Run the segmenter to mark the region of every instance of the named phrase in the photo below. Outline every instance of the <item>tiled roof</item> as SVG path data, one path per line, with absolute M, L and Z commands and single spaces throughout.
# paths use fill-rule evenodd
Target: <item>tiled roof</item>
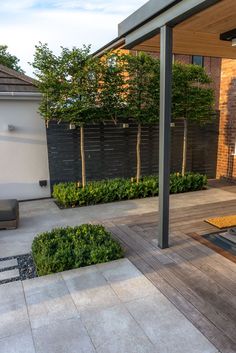
M 0 92 L 38 92 L 38 90 L 36 86 L 36 81 L 32 78 L 24 74 L 18 72 L 14 70 L 0 64 Z

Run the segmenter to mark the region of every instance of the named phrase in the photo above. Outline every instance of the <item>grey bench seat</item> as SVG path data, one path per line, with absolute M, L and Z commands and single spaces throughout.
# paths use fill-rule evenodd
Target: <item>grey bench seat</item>
M 15 199 L 6 199 L 4 200 L 0 200 L 0 229 L 6 229 L 17 228 L 19 219 L 19 205 L 17 200 Z

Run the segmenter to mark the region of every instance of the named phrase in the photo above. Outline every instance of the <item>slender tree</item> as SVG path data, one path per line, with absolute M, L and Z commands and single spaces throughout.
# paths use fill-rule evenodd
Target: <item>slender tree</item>
M 140 52 L 135 55 L 130 54 L 125 56 L 127 77 L 126 78 L 126 99 L 128 116 L 136 120 L 138 125 L 137 129 L 136 152 L 137 163 L 136 174 L 136 182 L 140 182 L 141 172 L 141 152 L 142 130 L 142 124 L 152 124 L 158 121 L 159 117 L 159 102 L 160 80 L 160 64 L 159 59 L 153 57 L 145 53 Z
M 180 63 L 175 63 L 173 66 L 173 86 L 172 109 L 172 115 L 173 119 L 177 119 L 182 118 L 184 122 L 183 154 L 182 159 L 182 175 L 184 175 L 186 171 L 187 150 L 188 140 L 188 126 L 189 122 L 194 122 L 198 124 L 203 125 L 211 121 L 214 117 L 214 91 L 210 85 L 211 81 L 211 78 L 201 66 L 193 65 L 188 65 Z
M 125 69 L 125 63 L 124 56 L 121 52 L 117 51 L 118 52 L 108 52 L 100 58 L 99 66 L 99 70 L 100 76 L 98 101 L 100 112 L 103 119 L 114 120 L 112 121 L 116 124 L 119 119 L 124 116 L 124 112 L 126 108 L 125 95 L 126 90 L 125 81 L 126 74 Z
M 8 46 L 6 45 L 0 45 L 0 64 L 1 64 L 5 66 L 21 73 L 25 73 L 24 72 L 19 65 L 19 61 L 20 61 L 17 57 L 13 55 L 8 52 Z
M 40 43 L 37 47 L 32 65 L 35 69 L 35 73 L 38 79 L 38 86 L 43 96 L 40 106 L 40 112 L 47 122 L 52 119 L 70 123 L 72 122 L 80 127 L 80 139 L 82 179 L 82 186 L 86 186 L 86 169 L 84 145 L 84 128 L 85 124 L 96 120 L 98 86 L 99 80 L 97 72 L 97 60 L 90 55 L 90 47 L 85 46 L 81 49 L 75 48 L 71 50 L 62 47 L 61 54 L 57 56 L 49 49 L 47 44 Z

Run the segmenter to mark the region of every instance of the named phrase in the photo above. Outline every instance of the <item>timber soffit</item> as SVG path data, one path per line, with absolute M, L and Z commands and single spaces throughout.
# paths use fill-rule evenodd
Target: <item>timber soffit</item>
M 221 0 L 150 0 L 118 25 L 118 37 L 113 40 L 92 54 L 95 56 L 100 56 L 106 51 L 120 47 L 130 49 L 144 40 L 150 38 L 154 35 L 159 33 L 161 23 L 162 24 L 170 24 L 173 26 L 196 13 L 219 2 Z M 180 12 L 176 14 L 176 9 Z M 146 32 L 143 32 L 143 27 Z M 168 16 L 166 18 L 166 12 Z
M 153 15 L 147 19 L 145 19 L 145 12 L 143 11 L 145 6 L 139 10 L 144 13 L 143 21 L 142 21 L 134 27 L 132 27 L 132 23 L 136 20 L 131 18 L 134 14 L 123 21 L 123 28 L 126 28 L 128 31 L 125 35 L 126 41 L 125 48 L 130 49 L 145 40 L 146 40 L 159 33 L 162 26 L 167 25 L 173 27 L 194 15 L 207 8 L 221 1 L 222 0 L 181 0 L 177 1 L 172 1 L 167 8 L 166 6 L 155 15 Z M 125 27 L 124 26 L 125 20 L 127 22 Z M 152 2 L 155 0 L 149 0 Z M 146 4 L 147 6 L 150 2 Z

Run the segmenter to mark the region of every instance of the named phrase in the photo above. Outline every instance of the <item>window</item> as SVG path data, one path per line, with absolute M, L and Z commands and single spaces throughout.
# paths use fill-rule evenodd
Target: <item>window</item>
M 202 66 L 200 67 L 204 67 L 204 57 L 202 56 L 201 56 L 196 55 L 192 56 L 192 64 Z
M 115 68 L 117 65 L 117 57 L 114 55 L 113 55 L 109 57 L 107 61 L 108 66 L 111 68 Z

